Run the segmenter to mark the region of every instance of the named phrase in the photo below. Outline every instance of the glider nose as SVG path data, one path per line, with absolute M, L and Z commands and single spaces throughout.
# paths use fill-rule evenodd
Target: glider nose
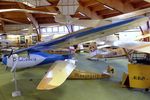
M 7 57 L 3 57 L 2 60 L 3 64 L 7 65 Z

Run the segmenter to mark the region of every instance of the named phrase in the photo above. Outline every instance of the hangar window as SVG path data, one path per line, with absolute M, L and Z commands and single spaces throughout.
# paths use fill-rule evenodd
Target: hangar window
M 81 28 L 78 26 L 74 26 L 73 29 L 75 31 L 77 31 Z
M 57 33 L 66 34 L 68 33 L 68 30 L 66 26 L 49 26 L 51 27 L 41 28 L 41 32 L 45 34 L 46 33 L 55 33 L 53 34 Z M 81 30 L 79 29 L 84 29 L 86 27 L 78 26 L 73 26 L 73 30 L 76 31 Z
M 46 28 L 42 28 L 41 31 L 42 33 L 46 33 L 47 32 Z
M 47 30 L 48 33 L 52 33 L 53 32 L 51 27 L 48 27 Z
M 80 26 L 75 26 L 73 27 L 74 31 L 77 31 L 85 28 L 86 27 Z
M 78 28 L 83 29 L 86 27 L 81 26 Z
M 54 33 L 57 32 L 58 32 L 58 27 L 53 27 L 52 29 Z
M 59 32 L 64 32 L 64 26 L 60 26 L 59 28 Z
M 64 32 L 67 33 L 68 33 L 68 30 L 66 26 L 64 26 L 64 30 L 65 28 Z

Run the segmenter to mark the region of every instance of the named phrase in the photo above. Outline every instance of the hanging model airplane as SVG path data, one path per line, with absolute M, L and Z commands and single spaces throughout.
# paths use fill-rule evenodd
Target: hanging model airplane
M 149 20 L 148 19 L 147 17 L 137 17 L 133 18 L 127 19 L 126 20 L 114 23 L 100 27 L 94 28 L 90 28 L 78 31 L 55 39 L 47 42 L 38 44 L 30 47 L 28 48 L 21 49 L 13 52 L 13 50 L 9 56 L 5 56 L 2 61 L 6 66 L 11 68 L 11 71 L 13 71 L 17 68 L 21 68 L 30 67 L 51 63 L 57 61 L 51 68 L 49 70 L 38 86 L 37 89 L 44 90 L 46 89 L 47 90 L 55 88 L 61 85 L 67 78 L 75 68 L 75 60 L 73 60 L 71 54 L 66 55 L 54 54 L 49 54 L 42 52 L 42 50 L 46 50 L 58 48 L 63 48 L 71 46 L 77 44 L 87 41 L 95 39 L 100 37 L 104 37 L 115 33 L 118 32 L 132 28 L 139 26 Z M 26 57 L 20 57 L 16 54 L 23 52 L 28 52 L 28 56 Z M 62 60 L 60 61 L 57 60 Z

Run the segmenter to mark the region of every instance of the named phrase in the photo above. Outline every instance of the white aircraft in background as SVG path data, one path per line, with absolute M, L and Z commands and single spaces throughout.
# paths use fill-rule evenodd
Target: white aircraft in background
M 7 47 L 11 45 L 13 41 L 11 41 L 7 39 L 0 39 L 0 48 L 2 52 L 5 48 L 6 51 L 6 48 L 9 48 Z
M 10 44 L 12 42 L 10 40 L 4 39 L 0 39 L 0 43 L 3 44 Z
M 133 18 L 127 19 L 126 20 L 114 23 L 100 27 L 81 30 L 76 32 L 71 33 L 47 42 L 38 44 L 33 46 L 15 51 L 10 53 L 10 55 L 3 57 L 2 61 L 6 66 L 11 68 L 11 71 L 13 71 L 17 68 L 23 68 L 36 66 L 50 63 L 58 61 L 51 67 L 47 73 L 38 86 L 37 89 L 44 90 L 52 89 L 57 87 L 61 85 L 71 73 L 75 68 L 75 61 L 72 56 L 71 54 L 64 55 L 58 54 L 50 54 L 42 52 L 44 50 L 54 49 L 59 48 L 64 48 L 77 44 L 87 41 L 97 39 L 95 38 L 103 37 L 119 32 L 125 30 L 139 26 L 149 20 L 148 19 L 147 17 L 137 17 Z M 28 54 L 28 56 L 24 57 L 19 57 L 18 54 L 23 52 L 27 52 Z M 137 42 L 136 46 L 139 46 Z

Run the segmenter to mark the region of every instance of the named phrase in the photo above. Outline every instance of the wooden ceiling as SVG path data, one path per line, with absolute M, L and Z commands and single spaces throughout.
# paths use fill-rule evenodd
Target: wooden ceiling
M 150 3 L 147 2 L 143 0 L 78 0 L 79 2 L 79 6 L 75 14 L 70 16 L 81 19 L 103 19 L 126 13 L 150 7 Z M 0 13 L 0 30 L 1 30 L 5 31 L 3 27 L 8 24 L 14 24 L 14 22 L 19 23 L 29 24 L 33 23 L 36 28 L 39 28 L 39 24 L 44 24 L 55 23 L 53 15 L 39 14 L 35 14 L 20 12 L 2 12 L 4 13 Z M 59 9 L 57 7 L 59 0 L 47 0 L 50 4 L 50 6 L 44 6 L 40 7 L 32 8 L 26 5 L 19 2 L 4 1 L 0 1 L 0 9 L 12 9 L 10 8 L 25 9 L 41 11 L 57 13 L 60 13 Z M 79 12 L 83 13 L 86 16 L 81 15 Z M 112 10 L 106 7 L 109 7 L 113 9 L 114 10 Z M 28 20 L 29 17 L 32 20 Z

